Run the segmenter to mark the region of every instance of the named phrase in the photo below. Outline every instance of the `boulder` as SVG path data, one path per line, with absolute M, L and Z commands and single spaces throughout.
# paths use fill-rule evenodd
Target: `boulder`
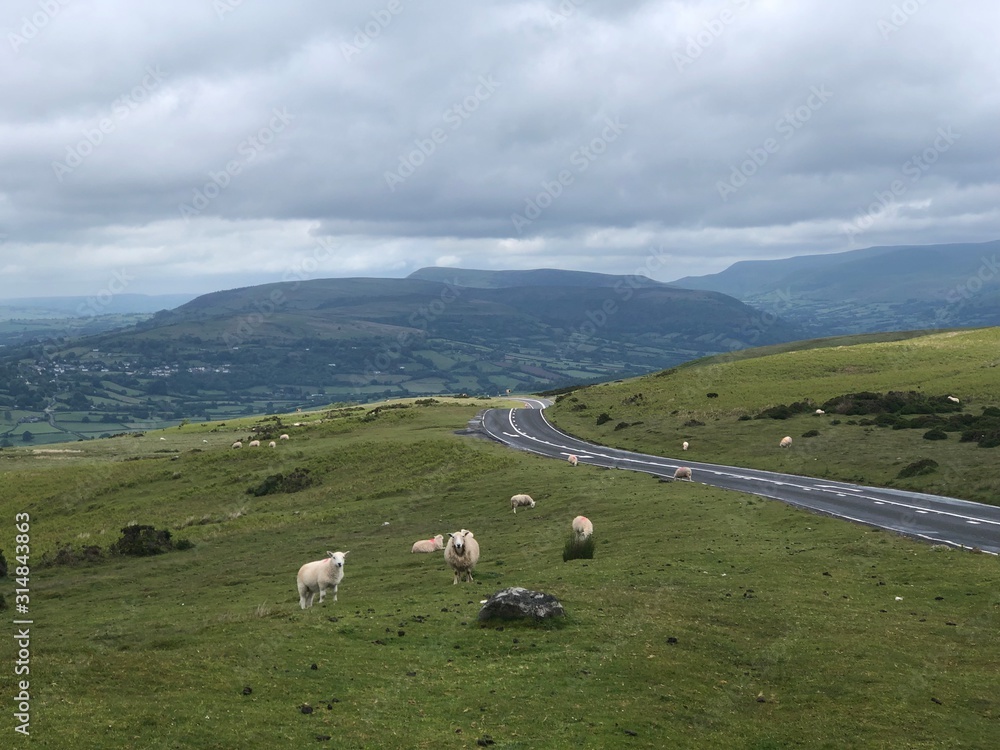
M 552 617 L 565 616 L 564 608 L 554 596 L 541 592 L 531 591 L 521 587 L 511 587 L 492 594 L 477 615 L 480 621 L 496 619 L 507 620 L 527 619 L 542 620 Z

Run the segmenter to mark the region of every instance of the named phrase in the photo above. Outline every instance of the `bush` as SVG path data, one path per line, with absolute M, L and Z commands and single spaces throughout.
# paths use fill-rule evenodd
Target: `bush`
M 632 425 L 629 424 L 631 423 L 625 422 L 619 422 L 614 428 L 615 431 L 621 430 L 627 428 Z
M 574 559 L 592 559 L 594 555 L 595 545 L 594 538 L 590 537 L 582 541 L 578 541 L 575 534 L 571 534 L 564 545 L 563 558 L 564 562 Z
M 802 436 L 800 437 L 807 438 L 815 437 L 820 435 L 819 431 L 815 429 L 812 429 L 800 435 Z
M 260 484 L 247 488 L 246 493 L 258 497 L 278 493 L 293 493 L 303 490 L 312 485 L 314 481 L 307 468 L 296 468 L 289 475 L 277 474 L 267 476 Z
M 932 459 L 924 458 L 912 463 L 900 470 L 897 476 L 899 478 L 906 478 L 924 475 L 934 473 L 940 465 Z
M 705 423 L 694 419 L 686 421 L 683 426 L 688 427 L 692 427 L 705 426 Z
M 815 411 L 815 403 L 807 399 L 799 402 L 794 402 L 790 404 L 781 404 L 765 409 L 756 415 L 755 419 L 762 419 L 766 418 L 782 420 L 788 419 L 797 414 Z
M 599 426 L 611 421 L 612 417 L 605 412 L 601 412 L 596 419 L 596 424 Z
M 164 553 L 173 549 L 175 545 L 171 540 L 171 533 L 166 530 L 157 530 L 151 525 L 137 525 L 124 526 L 121 531 L 122 535 L 118 540 L 109 547 L 109 553 L 126 556 L 150 556 Z
M 922 437 L 926 440 L 943 440 L 948 438 L 947 433 L 940 429 L 934 428 L 924 433 Z

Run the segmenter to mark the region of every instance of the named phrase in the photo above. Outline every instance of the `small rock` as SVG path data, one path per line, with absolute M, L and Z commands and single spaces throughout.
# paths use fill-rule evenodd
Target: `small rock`
M 937 697 L 932 697 L 931 700 L 933 702 L 936 704 L 941 705 L 943 705 L 942 701 L 936 698 Z
M 308 715 L 313 713 L 313 708 L 308 704 L 302 704 L 299 708 L 302 714 Z
M 310 669 L 313 670 L 317 670 L 319 669 L 318 664 L 314 663 L 312 663 Z
M 244 695 L 248 695 L 252 694 L 252 688 L 249 686 L 245 686 L 242 691 L 243 696 Z
M 628 729 L 623 729 L 624 733 L 629 736 L 633 737 L 638 736 L 638 732 Z
M 676 644 L 678 643 L 678 639 L 672 636 L 667 638 L 667 643 L 670 644 Z

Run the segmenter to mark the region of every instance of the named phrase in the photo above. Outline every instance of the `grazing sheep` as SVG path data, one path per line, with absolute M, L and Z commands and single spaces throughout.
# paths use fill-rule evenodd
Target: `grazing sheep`
M 516 507 L 526 507 L 535 508 L 535 502 L 528 494 L 515 494 L 510 499 L 510 504 L 513 511 L 516 515 Z
M 947 399 L 955 403 L 960 403 L 960 399 L 951 395 L 950 395 L 946 397 L 948 398 Z
M 249 448 L 250 447 L 260 447 L 260 441 L 258 440 L 253 440 L 248 443 Z
M 578 457 L 572 454 L 568 456 L 568 462 L 573 466 L 577 466 L 578 464 Z
M 279 440 L 289 440 L 290 438 L 288 434 L 282 434 L 279 436 Z
M 411 553 L 429 553 L 444 549 L 443 534 L 438 534 L 433 537 L 434 538 L 419 540 L 412 545 Z
M 824 415 L 825 413 L 826 412 L 822 409 L 817 408 L 814 413 L 816 415 Z
M 572 528 L 578 541 L 582 541 L 588 539 L 593 533 L 593 523 L 586 517 L 581 515 L 574 518 L 572 522 Z
M 346 556 L 349 552 L 333 552 L 327 551 L 328 558 L 304 564 L 300 568 L 297 575 L 297 587 L 300 599 L 300 605 L 303 610 L 312 606 L 315 594 L 319 592 L 319 601 L 321 605 L 327 588 L 332 588 L 334 602 L 337 601 L 338 584 L 342 581 L 344 574 L 343 568 Z
M 781 439 L 779 443 L 779 447 L 784 448 L 789 448 L 792 444 L 792 439 L 790 436 L 786 436 Z
M 464 529 L 450 534 L 444 553 L 445 560 L 454 572 L 454 579 L 453 584 L 457 584 L 462 577 L 466 578 L 469 582 L 473 582 L 472 571 L 478 561 L 480 554 L 480 549 L 477 541 L 471 531 Z
M 231 447 L 235 449 L 242 448 L 243 446 L 242 442 L 241 441 L 237 441 L 233 443 Z
M 275 448 L 277 444 L 276 442 L 272 440 L 268 443 L 268 447 L 271 448 Z
M 674 479 L 679 480 L 686 480 L 691 481 L 692 477 L 692 472 L 691 468 L 687 467 L 678 467 L 674 473 Z
M 682 450 L 687 451 L 689 447 L 689 443 L 686 441 L 685 440 L 682 444 Z

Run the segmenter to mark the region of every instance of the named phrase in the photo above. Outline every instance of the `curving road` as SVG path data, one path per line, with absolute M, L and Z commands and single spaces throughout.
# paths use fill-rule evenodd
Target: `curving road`
M 596 445 L 559 431 L 548 422 L 542 411 L 550 402 L 524 398 L 525 408 L 486 410 L 478 419 L 478 428 L 493 439 L 517 449 L 563 460 L 573 453 L 581 463 L 609 468 L 628 469 L 670 478 L 680 465 L 691 467 L 695 481 L 708 485 L 776 499 L 791 505 L 942 544 L 1000 554 L 1000 507 L 952 498 L 896 489 L 870 487 L 825 479 L 816 479 L 797 475 L 660 457 Z

